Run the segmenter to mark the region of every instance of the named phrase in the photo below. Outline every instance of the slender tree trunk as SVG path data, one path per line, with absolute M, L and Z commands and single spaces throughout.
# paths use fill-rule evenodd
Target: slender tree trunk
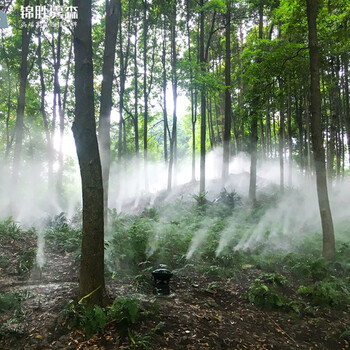
M 48 190 L 51 191 L 52 189 L 50 181 L 53 177 L 53 167 L 52 156 L 53 148 L 49 125 L 46 111 L 45 106 L 45 102 L 46 88 L 44 78 L 42 63 L 42 46 L 40 30 L 39 28 L 38 45 L 38 63 L 40 79 L 41 89 L 41 107 L 40 107 L 43 119 L 44 127 L 47 142 L 48 176 L 49 181 L 48 184 Z
M 118 166 L 121 171 L 123 159 L 124 161 L 124 166 L 126 166 L 126 142 L 124 141 L 126 138 L 126 131 L 124 113 L 124 97 L 125 89 L 126 75 L 128 64 L 130 48 L 130 28 L 131 24 L 130 5 L 129 1 L 128 26 L 127 38 L 128 38 L 126 49 L 124 54 L 122 30 L 122 23 L 120 23 L 119 28 L 119 67 L 120 71 L 119 108 L 119 115 L 120 119 L 119 124 L 118 154 Z M 122 7 L 120 2 L 119 7 L 119 15 L 122 19 Z
M 176 172 L 177 145 L 177 71 L 176 73 L 177 66 L 176 37 L 176 0 L 173 4 L 171 23 L 171 48 L 172 80 L 173 104 L 174 106 L 173 113 L 172 134 L 170 140 L 170 154 L 168 174 L 168 191 L 170 191 L 172 186 L 173 172 L 174 168 Z
M 310 117 L 310 112 L 309 108 L 310 108 L 308 101 L 308 97 L 306 94 L 305 98 L 305 102 L 306 120 L 306 135 L 305 139 L 307 151 L 307 173 L 310 177 L 311 175 L 311 139 L 310 122 L 311 124 Z
M 195 181 L 195 144 L 196 146 L 195 137 L 195 128 L 197 116 L 196 113 L 197 113 L 196 109 L 194 105 L 194 98 L 193 78 L 192 59 L 191 44 L 190 33 L 190 29 L 189 25 L 190 21 L 190 17 L 189 0 L 186 0 L 186 26 L 187 30 L 188 50 L 188 57 L 190 64 L 190 82 L 191 114 L 192 136 L 192 173 L 191 171 L 192 177 L 192 181 Z
M 5 157 L 5 161 L 7 161 L 12 144 L 13 140 L 13 133 L 11 136 L 10 133 L 10 128 L 9 128 L 11 112 L 11 105 L 12 89 L 11 78 L 10 69 L 10 65 L 7 52 L 6 51 L 4 43 L 4 37 L 2 32 L 2 46 L 4 59 L 6 64 L 7 72 L 7 83 L 8 87 L 7 102 L 6 124 L 6 142 Z
M 135 142 L 136 165 L 136 168 L 139 169 L 139 137 L 138 116 L 138 75 L 137 54 L 137 27 L 135 24 L 134 30 L 135 36 L 134 57 L 134 118 Z
M 19 94 L 17 102 L 17 116 L 15 126 L 15 140 L 14 153 L 13 164 L 12 183 L 12 187 L 14 191 L 13 197 L 11 201 L 10 209 L 13 215 L 16 211 L 15 202 L 17 199 L 16 190 L 19 176 L 21 159 L 24 128 L 24 116 L 25 106 L 26 88 L 28 72 L 28 57 L 30 37 L 32 32 L 28 31 L 27 27 L 22 27 L 22 35 L 20 77 L 20 83 Z M 24 5 L 27 6 L 29 5 L 29 0 L 26 0 Z
M 99 149 L 101 157 L 102 173 L 103 177 L 104 201 L 104 220 L 107 225 L 108 196 L 109 186 L 110 160 L 110 147 L 111 143 L 110 134 L 110 119 L 112 104 L 112 91 L 114 71 L 115 53 L 116 42 L 119 22 L 120 22 L 119 11 L 121 4 L 120 0 L 112 0 L 107 2 L 106 15 L 105 43 L 104 52 L 104 57 L 102 71 L 103 77 L 101 91 L 100 112 L 98 133 Z
M 262 118 L 260 118 L 260 139 L 261 153 L 262 159 L 266 159 L 266 147 L 264 131 L 264 123 Z
M 266 118 L 266 126 L 265 124 L 266 133 L 265 131 L 266 137 L 266 157 L 269 158 L 270 158 L 272 154 L 271 149 L 271 122 L 269 106 L 267 111 Z
M 231 27 L 230 23 L 231 21 L 231 12 L 227 7 L 225 18 L 226 22 L 225 35 L 225 91 L 225 119 L 224 124 L 223 147 L 223 157 L 222 178 L 223 184 L 227 181 L 229 173 L 230 143 L 231 145 L 231 80 L 231 43 L 230 45 Z
M 206 101 L 207 109 L 207 117 L 208 133 L 210 145 L 210 149 L 213 150 L 215 141 L 214 138 L 213 126 L 211 114 L 211 98 L 207 97 L 207 103 Z
M 168 162 L 168 154 L 167 127 L 168 123 L 167 116 L 167 104 L 166 97 L 167 83 L 166 62 L 166 18 L 164 15 L 163 41 L 162 48 L 162 58 L 163 80 L 163 125 L 164 133 L 163 137 L 164 149 L 164 160 L 167 165 Z
M 56 179 L 56 188 L 58 197 L 61 202 L 62 200 L 62 187 L 63 165 L 63 149 L 64 127 L 64 110 L 62 105 L 61 90 L 59 79 L 59 73 L 61 66 L 61 46 L 62 28 L 62 24 L 60 19 L 59 21 L 59 25 L 57 43 L 57 57 L 55 71 L 55 76 L 57 75 L 55 87 L 55 92 L 57 96 L 59 119 L 59 141 L 58 164 L 58 169 Z M 60 6 L 63 7 L 63 0 L 60 0 Z
M 321 100 L 320 87 L 319 64 L 319 56 L 316 21 L 317 19 L 317 11 L 318 7 L 317 0 L 307 0 L 307 12 L 309 47 L 310 63 L 311 81 L 311 108 L 312 112 L 311 116 L 312 142 L 316 171 L 316 176 L 318 199 L 321 219 L 322 223 L 323 239 L 323 254 L 325 258 L 334 258 L 335 254 L 335 243 L 333 221 L 328 197 L 327 182 L 325 163 L 325 155 L 322 136 L 321 115 Z
M 344 117 L 346 129 L 347 141 L 349 162 L 350 164 L 350 103 L 349 101 L 350 97 L 349 90 L 349 86 L 348 57 L 350 56 L 346 52 L 343 56 L 344 76 L 344 89 L 345 109 Z
M 206 154 L 206 101 L 205 90 L 203 86 L 201 88 L 201 136 L 200 159 L 200 188 L 199 192 L 204 193 L 206 188 L 205 183 L 205 164 L 206 158 L 205 160 Z M 202 10 L 200 13 L 200 57 L 201 71 L 204 76 L 205 73 L 205 67 L 204 44 L 204 13 L 203 9 L 204 5 L 204 1 L 200 0 L 200 6 Z
M 64 116 L 66 108 L 67 97 L 68 93 L 68 87 L 71 64 L 73 44 L 73 39 L 72 39 L 69 51 L 68 59 L 67 64 L 67 72 L 65 82 L 64 92 L 63 96 L 62 107 L 60 117 L 60 133 L 62 133 L 63 132 L 63 134 L 60 135 L 60 140 L 58 160 L 59 165 L 57 173 L 57 193 L 59 194 L 59 198 L 63 199 L 62 198 L 63 186 L 63 150 L 64 134 Z M 63 126 L 63 131 L 62 130 L 62 124 Z
M 251 156 L 250 175 L 249 198 L 253 205 L 257 204 L 256 203 L 256 188 L 257 166 L 257 154 L 258 132 L 258 118 L 257 111 L 259 100 L 259 96 L 254 97 L 253 106 L 255 110 L 252 115 L 251 128 Z M 259 39 L 263 39 L 263 4 L 261 4 L 259 10 Z
M 290 93 L 287 98 L 287 120 L 288 140 L 288 149 L 289 153 L 288 168 L 288 184 L 291 188 L 292 185 L 292 181 L 293 159 L 293 154 L 292 133 L 292 121 L 291 100 Z
M 284 159 L 283 157 L 284 153 L 285 133 L 284 131 L 285 127 L 284 108 L 283 104 L 281 104 L 280 110 L 280 114 L 279 141 L 279 151 L 280 171 L 280 192 L 283 193 L 284 191 Z M 282 86 L 279 87 L 282 88 Z
M 143 0 L 143 62 L 144 74 L 143 76 L 144 80 L 143 84 L 144 104 L 144 136 L 143 134 L 144 140 L 144 172 L 145 188 L 147 192 L 149 185 L 148 182 L 148 166 L 147 162 L 148 154 L 147 155 L 148 149 L 148 105 L 147 82 L 147 50 L 148 52 L 147 43 L 148 29 L 147 6 L 147 1 Z
M 91 25 L 91 0 L 76 0 L 75 4 L 78 8 L 78 18 L 75 33 L 74 47 L 75 55 L 75 117 L 72 128 L 75 140 L 80 169 L 82 184 L 83 212 L 83 224 L 79 292 L 81 298 L 85 296 L 84 303 L 103 305 L 106 298 L 104 275 L 104 211 L 103 206 L 104 202 L 102 172 L 96 133 L 96 126 L 94 112 L 94 96 L 92 50 Z
M 302 170 L 305 167 L 303 154 L 304 152 L 304 147 L 303 134 L 304 132 L 302 114 L 302 100 L 301 95 L 296 95 L 295 98 L 295 110 L 297 123 L 298 127 L 299 143 L 299 156 L 300 166 Z

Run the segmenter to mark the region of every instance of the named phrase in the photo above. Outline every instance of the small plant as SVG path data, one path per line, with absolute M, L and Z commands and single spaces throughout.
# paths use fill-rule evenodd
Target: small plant
M 258 278 L 256 279 L 250 287 L 247 297 L 250 303 L 268 310 L 289 306 L 290 302 L 286 296 L 281 292 L 279 287 L 286 285 L 286 279 L 284 276 L 276 274 L 263 274 Z
M 89 339 L 95 334 L 103 330 L 105 326 L 107 318 L 106 314 L 105 309 L 97 305 L 91 306 L 86 306 L 81 303 L 75 303 L 74 301 L 70 301 L 65 308 L 64 312 L 66 319 L 70 320 L 69 325 L 74 328 L 80 329 L 84 332 L 85 336 Z
M 36 251 L 33 249 L 29 249 L 29 250 L 22 252 L 21 253 L 18 260 L 17 265 L 17 272 L 20 276 L 24 276 L 27 275 L 32 268 L 34 264 L 36 256 Z
M 8 237 L 12 239 L 20 239 L 22 235 L 21 232 L 21 230 L 18 224 L 14 222 L 12 217 L 9 217 L 9 218 L 1 222 L 0 223 L 0 236 Z
M 56 220 L 52 226 L 47 229 L 45 233 L 45 238 L 52 248 L 57 251 L 64 252 L 75 252 L 80 251 L 81 243 L 81 228 L 76 228 L 71 225 L 67 223 L 65 218 L 61 218 Z
M 350 294 L 348 286 L 344 282 L 342 279 L 332 278 L 317 282 L 313 285 L 309 286 L 301 286 L 297 291 L 297 295 L 303 295 L 309 297 L 314 305 L 323 306 L 328 306 L 333 307 L 339 309 L 343 309 L 347 308 L 350 304 Z
M 151 280 L 150 275 L 149 273 L 148 275 L 142 274 L 138 274 L 140 275 L 136 275 L 134 279 L 135 282 L 134 282 L 136 290 L 145 293 L 150 293 L 154 290 L 152 278 Z
M 21 305 L 22 297 L 17 293 L 1 293 L 0 296 L 0 312 L 1 312 L 14 311 L 12 310 L 19 311 L 21 307 Z
M 142 216 L 146 217 L 150 219 L 154 219 L 154 220 L 158 218 L 159 214 L 158 213 L 157 208 L 151 207 L 153 208 L 145 208 L 142 213 Z
M 208 203 L 208 201 L 206 197 L 206 196 L 208 192 L 201 192 L 197 195 L 195 194 L 194 193 L 192 197 L 196 200 L 198 206 L 201 207 Z
M 139 320 L 141 313 L 141 302 L 138 298 L 134 297 L 123 297 L 121 296 L 114 300 L 113 304 L 110 307 L 108 311 L 108 317 L 113 320 L 120 324 L 124 324 L 128 327 L 134 324 Z
M 224 188 L 220 193 L 218 199 L 217 197 L 217 202 L 222 203 L 232 208 L 233 208 L 240 202 L 240 198 L 236 192 L 235 191 L 229 192 Z
M 0 268 L 5 268 L 9 267 L 11 263 L 10 262 L 9 258 L 8 258 L 2 254 L 0 254 Z
M 146 335 L 139 334 L 135 334 L 133 335 L 130 330 L 129 328 L 128 331 L 128 336 L 132 344 L 132 349 L 138 349 L 141 347 L 145 349 L 146 350 L 150 350 L 151 348 L 151 344 L 150 339 L 151 341 L 151 336 L 146 334 Z
M 348 329 L 346 329 L 340 336 L 340 338 L 345 339 L 348 341 L 350 340 L 350 330 Z

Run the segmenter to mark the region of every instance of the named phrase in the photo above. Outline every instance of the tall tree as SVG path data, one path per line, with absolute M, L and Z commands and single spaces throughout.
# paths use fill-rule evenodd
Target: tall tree
M 110 132 L 110 119 L 112 104 L 112 91 L 114 72 L 114 67 L 118 26 L 120 19 L 120 12 L 121 0 L 111 0 L 106 2 L 106 16 L 105 39 L 104 55 L 102 73 L 103 77 L 101 91 L 100 111 L 98 135 L 99 147 L 101 158 L 104 194 L 104 219 L 107 220 L 108 199 L 110 164 L 110 147 L 111 143 Z
M 172 68 L 171 73 L 172 88 L 173 96 L 173 114 L 172 129 L 171 136 L 169 132 L 170 148 L 169 156 L 168 181 L 168 191 L 172 188 L 173 168 L 176 172 L 177 146 L 177 90 L 178 86 L 177 77 L 177 61 L 176 38 L 176 15 L 177 13 L 176 8 L 177 4 L 176 0 L 172 4 L 172 14 L 170 18 L 171 42 L 171 64 Z
M 21 160 L 24 129 L 24 120 L 25 104 L 26 92 L 28 73 L 28 61 L 29 45 L 31 36 L 34 30 L 34 27 L 29 30 L 27 25 L 22 28 L 22 35 L 20 75 L 20 82 L 19 93 L 17 101 L 17 115 L 15 127 L 15 141 L 13 161 L 13 166 L 12 181 L 13 189 L 17 190 L 16 189 L 19 175 Z M 11 211 L 16 211 L 14 201 L 11 201 Z M 25 0 L 24 6 L 29 6 L 29 0 Z M 15 200 L 16 194 L 12 200 Z
M 230 156 L 231 134 L 231 71 L 231 45 L 230 41 L 231 31 L 231 13 L 229 7 L 229 3 L 227 3 L 226 15 L 225 18 L 226 22 L 225 25 L 225 42 L 226 40 L 225 49 L 225 119 L 224 124 L 223 147 L 223 162 L 222 177 L 224 183 L 227 179 L 229 174 L 229 160 Z
M 250 173 L 249 196 L 250 201 L 254 204 L 256 203 L 256 188 L 257 166 L 257 154 L 258 132 L 258 111 L 259 97 L 257 93 L 257 88 L 255 85 L 253 88 L 253 94 L 255 95 L 252 102 L 253 108 L 253 112 L 251 116 L 251 156 Z M 260 2 L 259 7 L 259 39 L 263 39 L 263 4 L 264 3 Z M 260 56 L 257 60 L 261 62 Z
M 148 167 L 147 162 L 148 156 L 147 151 L 148 153 L 148 104 L 147 81 L 147 57 L 148 47 L 147 43 L 148 29 L 148 15 L 147 17 L 148 5 L 147 0 L 143 0 L 143 59 L 143 65 L 144 71 L 143 80 L 144 114 L 144 169 L 145 187 L 148 192 Z
M 74 34 L 75 70 L 75 117 L 72 128 L 74 136 L 79 164 L 82 184 L 83 214 L 82 242 L 79 293 L 81 297 L 90 296 L 84 300 L 89 304 L 103 305 L 106 295 L 104 277 L 104 227 L 103 190 L 102 173 L 96 131 L 96 123 L 95 121 L 92 50 L 91 23 L 91 0 L 76 0 L 75 4 L 78 8 L 78 19 Z
M 307 9 L 308 31 L 311 81 L 311 123 L 312 145 L 316 171 L 316 177 L 318 200 L 323 232 L 323 253 L 324 257 L 329 259 L 335 257 L 335 243 L 333 222 L 328 195 L 326 170 L 325 165 L 325 152 L 323 144 L 321 117 L 321 104 L 319 62 L 319 54 L 317 32 L 317 28 L 318 4 L 317 0 L 307 0 Z
M 201 135 L 200 158 L 200 193 L 205 192 L 205 171 L 206 139 L 206 101 L 205 88 L 203 85 L 201 88 Z M 199 56 L 202 74 L 206 73 L 205 72 L 205 62 L 204 39 L 204 1 L 200 0 L 200 5 L 201 9 L 200 16 L 200 42 L 199 40 L 200 49 Z

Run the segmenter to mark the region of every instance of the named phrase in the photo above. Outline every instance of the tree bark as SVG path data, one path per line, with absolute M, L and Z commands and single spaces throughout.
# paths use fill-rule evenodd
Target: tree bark
M 192 136 L 192 172 L 191 170 L 192 178 L 193 183 L 195 180 L 195 147 L 196 143 L 195 136 L 195 128 L 197 119 L 197 115 L 196 106 L 194 106 L 195 102 L 193 101 L 196 99 L 194 91 L 193 82 L 192 56 L 191 50 L 191 46 L 190 29 L 189 25 L 190 21 L 190 15 L 189 0 L 186 0 L 186 26 L 187 30 L 188 50 L 188 56 L 190 67 L 190 81 L 191 113 Z
M 205 190 L 205 164 L 206 158 L 205 160 L 206 152 L 206 101 L 205 90 L 204 86 L 201 86 L 201 135 L 200 140 L 201 138 L 200 155 L 200 188 L 199 192 L 204 194 Z M 200 13 L 200 60 L 201 70 L 202 74 L 205 74 L 205 67 L 204 44 L 204 13 L 203 9 L 204 5 L 204 1 L 200 0 L 200 6 L 202 10 Z
M 147 43 L 148 29 L 147 6 L 147 1 L 143 0 L 143 56 L 144 74 L 143 78 L 144 82 L 143 86 L 144 104 L 144 136 L 143 134 L 144 140 L 144 170 L 145 188 L 147 192 L 149 185 L 148 182 L 148 163 L 147 165 L 148 151 L 148 104 L 147 81 Z
M 224 124 L 223 147 L 223 157 L 222 178 L 223 184 L 227 181 L 229 174 L 229 161 L 230 157 L 231 135 L 231 47 L 230 43 L 231 27 L 230 23 L 231 21 L 231 14 L 230 9 L 227 8 L 225 18 L 226 22 L 225 35 L 225 117 Z
M 19 94 L 17 102 L 17 116 L 15 126 L 15 140 L 13 161 L 12 180 L 12 187 L 14 190 L 14 194 L 10 206 L 10 210 L 14 215 L 16 212 L 16 208 L 15 203 L 16 199 L 16 190 L 19 176 L 21 159 L 24 128 L 24 116 L 25 106 L 26 88 L 28 73 L 28 60 L 29 44 L 32 31 L 28 31 L 27 27 L 22 27 L 22 43 L 20 74 L 20 83 Z M 26 0 L 24 4 L 25 6 L 29 6 L 29 0 Z
M 53 159 L 52 155 L 53 149 L 52 141 L 49 124 L 45 107 L 45 102 L 46 88 L 43 71 L 42 62 L 42 50 L 41 31 L 39 28 L 38 43 L 38 63 L 40 80 L 41 88 L 41 105 L 40 107 L 43 119 L 44 128 L 47 142 L 47 149 L 48 171 L 48 190 L 51 191 L 52 189 L 53 167 Z
M 101 89 L 100 112 L 98 134 L 99 150 L 101 157 L 102 174 L 103 178 L 104 200 L 104 218 L 106 224 L 107 222 L 108 200 L 110 164 L 110 147 L 111 143 L 110 134 L 110 119 L 112 104 L 112 90 L 114 74 L 114 67 L 116 43 L 119 21 L 120 23 L 119 9 L 121 5 L 120 0 L 112 0 L 107 2 L 106 13 L 105 42 L 103 63 L 102 72 L 103 77 Z
M 279 151 L 280 173 L 280 192 L 283 193 L 284 191 L 284 162 L 285 130 L 285 119 L 284 114 L 283 85 L 280 79 L 279 81 L 280 97 L 280 112 L 279 133 Z
M 135 145 L 136 163 L 136 167 L 138 171 L 139 167 L 139 137 L 138 116 L 138 75 L 137 54 L 137 27 L 135 24 L 134 30 L 135 36 L 134 57 L 134 117 L 133 122 L 134 120 L 135 138 Z
M 164 154 L 164 161 L 166 165 L 168 162 L 168 151 L 167 130 L 168 123 L 167 108 L 166 94 L 167 86 L 167 82 L 166 61 L 166 17 L 164 16 L 163 40 L 162 47 L 162 58 L 163 80 L 163 128 L 164 136 L 163 134 Z
M 345 122 L 347 139 L 348 153 L 349 161 L 350 163 L 350 105 L 349 98 L 350 100 L 349 88 L 348 57 L 348 53 L 344 53 L 343 57 L 344 77 L 344 89 L 345 109 L 344 118 Z
M 253 205 L 257 204 L 256 203 L 256 188 L 257 166 L 257 154 L 258 132 L 258 117 L 257 112 L 259 100 L 259 96 L 255 96 L 252 103 L 254 111 L 251 117 L 252 118 L 251 125 L 251 156 L 250 175 L 249 198 Z M 263 4 L 261 3 L 259 7 L 259 39 L 263 39 Z
M 178 86 L 177 77 L 177 63 L 176 40 L 176 17 L 177 13 L 176 8 L 178 2 L 174 1 L 172 10 L 171 23 L 171 49 L 172 81 L 173 103 L 174 106 L 173 111 L 172 134 L 170 140 L 170 153 L 168 175 L 168 185 L 167 190 L 170 191 L 172 186 L 173 172 L 176 172 L 177 150 L 177 84 Z
M 320 86 L 319 63 L 319 54 L 316 22 L 318 5 L 317 0 L 307 0 L 307 9 L 308 31 L 309 47 L 311 82 L 311 120 L 312 142 L 316 171 L 316 177 L 318 198 L 323 234 L 323 254 L 326 259 L 334 258 L 335 254 L 335 245 L 334 230 L 331 211 L 329 203 L 327 184 L 327 180 L 325 164 L 325 153 L 323 143 L 321 121 L 321 101 Z
M 74 136 L 79 163 L 82 185 L 83 216 L 82 242 L 79 293 L 81 298 L 86 297 L 84 301 L 88 304 L 94 304 L 103 305 L 106 295 L 104 277 L 104 215 L 103 202 L 104 204 L 102 173 L 96 131 L 96 126 L 94 112 L 94 96 L 91 29 L 91 0 L 76 0 L 75 4 L 78 8 L 78 17 L 74 40 L 75 62 L 75 117 L 72 128 Z

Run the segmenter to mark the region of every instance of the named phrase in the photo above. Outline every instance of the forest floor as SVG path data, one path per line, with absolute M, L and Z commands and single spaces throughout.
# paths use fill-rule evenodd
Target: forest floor
M 18 293 L 21 297 L 20 310 L 0 310 L 0 349 L 205 349 L 349 349 L 349 339 L 340 336 L 343 332 L 350 329 L 350 315 L 343 311 L 338 311 L 322 308 L 315 308 L 313 313 L 304 313 L 298 318 L 285 311 L 264 311 L 247 302 L 245 296 L 249 287 L 260 272 L 248 265 L 232 279 L 205 276 L 192 268 L 184 269 L 175 274 L 171 281 L 171 296 L 156 296 L 150 291 L 141 293 L 134 283 L 135 278 L 112 279 L 107 281 L 108 292 L 112 298 L 135 294 L 147 304 L 157 304 L 157 310 L 153 316 L 140 321 L 129 329 L 129 336 L 122 338 L 116 324 L 112 322 L 107 323 L 103 331 L 88 340 L 80 330 L 67 327 L 62 312 L 69 300 L 76 297 L 78 282 L 78 266 L 72 253 L 59 253 L 46 249 L 46 263 L 41 271 L 34 268 L 25 278 L 18 276 L 18 255 L 36 245 L 35 239 L 28 237 L 17 242 L 11 241 L 2 241 L 0 248 L 1 255 L 9 257 L 9 262 L 6 267 L 0 268 L 0 293 Z M 297 296 L 289 295 L 293 299 Z

